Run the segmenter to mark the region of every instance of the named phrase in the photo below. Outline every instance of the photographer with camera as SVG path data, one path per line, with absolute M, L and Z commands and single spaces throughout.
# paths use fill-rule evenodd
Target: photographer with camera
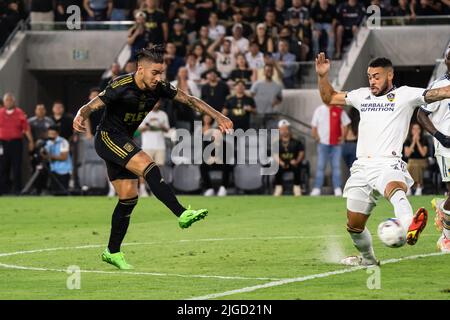
M 47 160 L 49 164 L 49 169 L 51 178 L 50 190 L 54 193 L 62 193 L 66 194 L 69 184 L 70 177 L 72 172 L 72 160 L 70 154 L 69 142 L 64 138 L 59 135 L 59 128 L 56 126 L 50 126 L 48 129 L 48 139 L 40 152 L 43 159 Z

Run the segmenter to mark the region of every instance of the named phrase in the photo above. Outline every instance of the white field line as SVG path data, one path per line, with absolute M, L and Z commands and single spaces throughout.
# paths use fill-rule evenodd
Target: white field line
M 161 241 L 142 243 L 124 243 L 123 246 L 148 245 L 154 245 L 172 243 L 201 242 L 228 241 L 268 240 L 278 240 L 301 239 L 309 239 L 324 238 L 324 236 L 280 236 L 276 237 L 249 237 L 227 238 L 190 239 L 171 241 Z M 279 280 L 281 279 L 270 277 L 252 277 L 232 276 L 210 275 L 188 275 L 164 273 L 140 272 L 126 272 L 91 270 L 80 270 L 80 272 L 86 273 L 109 274 L 122 274 L 137 275 L 160 276 L 167 276 L 191 278 L 211 278 L 233 280 Z M 0 253 L 0 257 L 47 252 L 82 249 L 97 248 L 104 247 L 103 243 L 102 245 L 88 245 L 68 247 L 61 247 L 40 249 L 20 251 L 5 253 Z M 41 271 L 65 272 L 68 270 L 60 269 L 45 268 L 35 267 L 30 267 L 0 263 L 0 267 L 11 269 Z M 342 237 L 339 235 L 333 235 L 329 237 Z
M 239 241 L 258 240 L 277 240 L 314 239 L 333 238 L 337 238 L 344 237 L 344 235 L 330 235 L 328 236 L 286 236 L 264 237 L 247 237 L 225 238 L 216 238 L 194 239 L 186 239 L 171 241 L 156 241 L 152 242 L 132 243 L 125 243 L 121 246 L 151 245 L 172 244 L 176 243 L 199 242 Z M 0 257 L 4 257 L 16 255 L 29 254 L 45 252 L 68 250 L 84 249 L 95 248 L 101 248 L 106 246 L 103 244 L 96 244 L 92 245 L 88 245 L 67 247 L 48 248 L 42 249 L 20 251 L 5 253 L 0 253 Z
M 123 246 L 155 245 L 170 244 L 182 243 L 191 242 L 206 242 L 235 241 L 264 240 L 284 240 L 307 239 L 319 239 L 342 238 L 348 236 L 344 234 L 342 235 L 334 235 L 302 236 L 284 236 L 262 237 L 247 237 L 225 238 L 216 238 L 194 239 L 186 239 L 170 241 L 156 241 L 152 242 L 130 243 L 125 243 L 121 245 Z M 93 245 L 87 245 L 67 247 L 46 248 L 42 249 L 20 251 L 5 253 L 0 253 L 0 257 L 6 257 L 15 255 L 28 254 L 56 251 L 69 250 L 83 249 L 96 248 L 101 248 L 106 246 L 103 244 L 95 244 Z M 432 234 L 422 234 L 421 237 L 428 236 L 437 236 Z
M 247 237 L 225 238 L 188 239 L 172 241 L 163 241 L 140 243 L 124 243 L 123 246 L 150 245 L 154 245 L 172 243 L 201 242 L 228 241 L 268 240 L 310 239 L 335 238 L 345 237 L 343 235 L 329 235 L 327 236 L 286 236 L 264 237 Z M 121 274 L 138 275 L 161 276 L 168 276 L 192 278 L 211 278 L 237 280 L 261 280 L 284 281 L 280 279 L 269 277 L 250 277 L 232 276 L 210 275 L 188 275 L 164 273 L 140 272 L 126 272 L 91 270 L 80 270 L 80 272 L 88 273 L 107 274 Z M 68 250 L 99 248 L 104 247 L 104 245 L 96 244 L 98 245 L 87 245 L 68 247 L 61 247 L 40 249 L 20 251 L 5 253 L 0 253 L 0 258 L 17 255 Z M 30 267 L 0 263 L 0 267 L 11 269 L 38 271 L 66 272 L 68 270 L 34 267 Z M 340 274 L 343 270 L 339 270 Z
M 151 276 L 172 277 L 195 278 L 210 278 L 228 280 L 280 280 L 275 278 L 259 277 L 252 277 L 230 276 L 208 275 L 191 275 L 163 273 L 144 272 L 114 271 L 87 270 L 86 270 L 80 270 L 81 273 L 105 274 L 124 275 L 142 275 Z M 67 270 L 63 269 L 44 268 L 38 267 L 30 267 L 15 265 L 6 264 L 0 263 L 0 267 L 11 269 L 24 270 L 37 271 L 41 271 L 62 272 L 67 273 Z
M 223 292 L 219 293 L 215 293 L 197 297 L 190 298 L 187 300 L 205 300 L 212 299 L 243 293 L 252 292 L 261 289 L 269 288 L 273 287 L 280 286 L 292 283 L 303 282 L 310 280 L 321 278 L 325 278 L 330 276 L 353 272 L 356 271 L 367 268 L 363 266 L 358 266 L 350 268 L 317 274 L 301 277 L 285 279 L 269 282 L 264 284 L 247 287 L 242 288 Z M 381 262 L 381 265 L 396 263 L 407 260 L 414 260 L 414 259 L 445 255 L 447 253 L 439 252 L 437 253 L 421 254 L 417 255 L 409 256 L 401 258 L 393 259 L 386 260 Z

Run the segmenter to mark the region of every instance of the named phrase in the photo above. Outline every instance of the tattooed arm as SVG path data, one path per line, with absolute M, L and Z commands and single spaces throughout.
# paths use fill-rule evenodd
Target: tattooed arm
M 430 103 L 438 101 L 445 99 L 450 98 L 450 85 L 448 86 L 438 88 L 430 89 L 425 92 L 424 98 L 426 103 Z
M 229 132 L 233 128 L 233 124 L 231 120 L 213 108 L 202 100 L 196 97 L 189 95 L 182 91 L 183 90 L 178 89 L 177 93 L 174 99 L 178 102 L 182 103 L 199 112 L 210 116 L 218 123 L 219 129 L 223 132 Z
M 90 114 L 94 111 L 103 108 L 105 105 L 101 99 L 97 96 L 97 97 L 93 99 L 85 105 L 80 108 L 77 113 L 77 114 L 74 119 L 73 124 L 73 128 L 78 132 L 84 132 L 86 131 L 86 127 L 84 123 L 89 117 Z

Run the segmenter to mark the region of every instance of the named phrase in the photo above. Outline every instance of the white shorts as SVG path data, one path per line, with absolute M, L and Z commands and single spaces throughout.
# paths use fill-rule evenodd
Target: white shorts
M 359 159 L 354 162 L 350 171 L 351 175 L 347 181 L 344 190 L 343 196 L 349 200 L 354 200 L 364 202 L 371 205 L 372 209 L 375 205 L 380 195 L 384 195 L 384 191 L 388 183 L 394 181 L 399 181 L 404 182 L 409 188 L 415 183 L 406 168 L 406 163 L 398 158 L 379 158 L 377 159 L 373 158 L 371 159 Z M 366 212 L 365 213 L 370 214 L 370 212 Z
M 436 155 L 436 159 L 440 170 L 441 177 L 443 182 L 450 182 L 450 158 L 439 155 Z

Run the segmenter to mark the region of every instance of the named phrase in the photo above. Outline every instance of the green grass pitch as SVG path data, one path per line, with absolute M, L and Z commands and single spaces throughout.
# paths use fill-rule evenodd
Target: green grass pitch
M 190 197 L 179 197 L 182 203 L 191 204 L 194 208 L 207 207 L 210 211 L 209 216 L 186 230 L 180 229 L 174 216 L 154 198 L 140 199 L 134 212 L 123 249 L 129 262 L 135 266 L 135 270 L 124 272 L 102 262 L 100 256 L 107 243 L 111 216 L 116 200 L 102 197 L 42 197 L 0 198 L 0 299 L 185 299 L 203 297 L 233 291 L 228 295 L 219 295 L 218 299 L 450 299 L 450 282 L 449 277 L 450 255 L 431 255 L 414 259 L 400 260 L 380 266 L 379 289 L 369 289 L 367 283 L 372 274 L 363 269 L 339 274 L 328 273 L 349 268 L 338 264 L 338 259 L 356 252 L 345 229 L 345 199 L 332 197 L 301 198 L 285 197 L 244 196 L 220 198 Z M 373 235 L 375 252 L 380 260 L 386 260 L 435 253 L 438 234 L 433 225 L 434 214 L 430 204 L 431 196 L 411 197 L 413 207 L 426 206 L 430 212 L 429 222 L 417 245 L 395 249 L 384 247 L 376 235 L 378 223 L 393 215 L 390 204 L 383 199 L 375 209 L 368 226 Z M 80 289 L 67 290 L 68 267 L 74 265 L 81 268 Z M 270 283 L 269 287 L 241 290 Z M 278 280 L 299 278 L 287 284 Z

